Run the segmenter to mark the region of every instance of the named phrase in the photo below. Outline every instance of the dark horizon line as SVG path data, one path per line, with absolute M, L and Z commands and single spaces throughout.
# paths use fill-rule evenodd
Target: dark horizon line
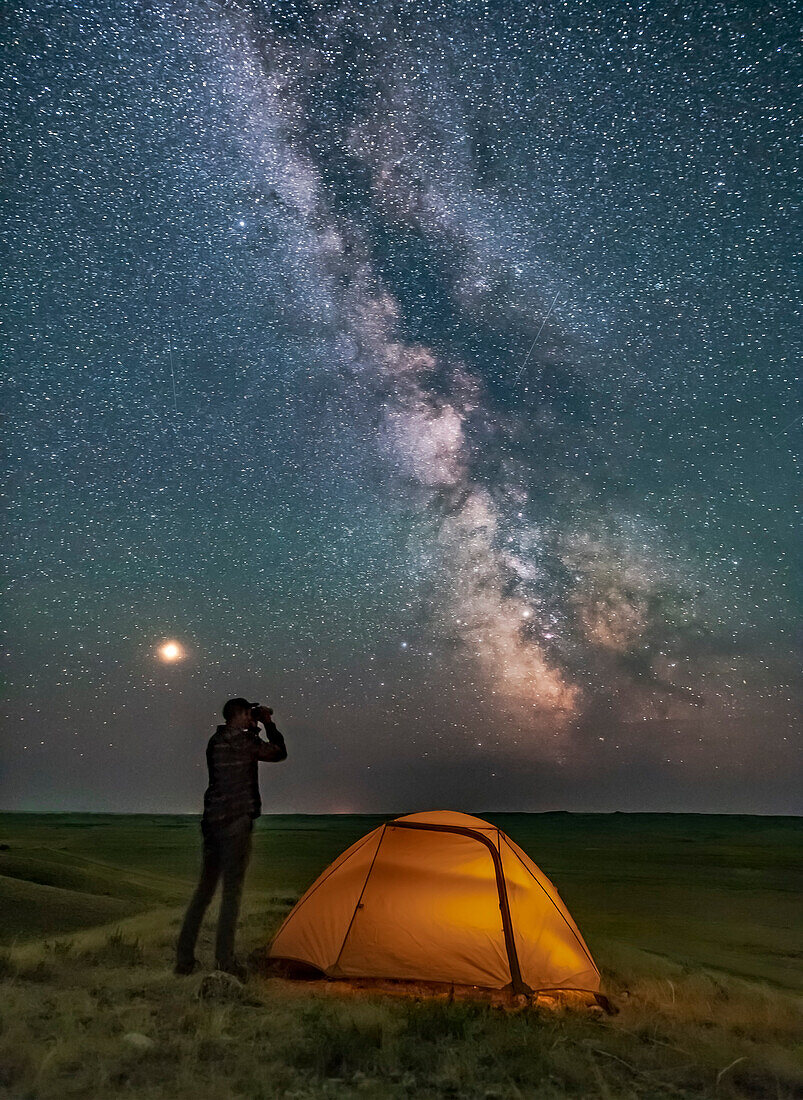
M 500 810 L 488 809 L 480 811 L 459 810 L 453 811 L 479 817 L 485 815 L 516 814 L 530 816 L 660 816 L 695 817 L 738 817 L 803 819 L 803 814 L 792 812 L 767 813 L 730 811 L 622 810 L 597 811 L 557 810 Z M 200 819 L 201 812 L 171 812 L 167 811 L 147 812 L 60 810 L 0 810 L 0 818 L 11 816 L 75 816 L 94 817 L 179 817 Z M 438 812 L 434 810 L 411 810 L 396 813 L 360 811 L 356 812 L 292 812 L 262 813 L 259 818 L 266 819 L 284 817 L 310 818 L 321 817 L 349 817 L 379 818 L 391 820 L 408 814 Z

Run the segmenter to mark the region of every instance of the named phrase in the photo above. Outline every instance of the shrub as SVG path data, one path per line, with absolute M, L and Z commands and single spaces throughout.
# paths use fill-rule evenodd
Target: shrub
M 104 945 L 94 950 L 88 950 L 83 953 L 82 959 L 87 962 L 110 966 L 135 967 L 141 965 L 144 959 L 143 949 L 138 939 L 127 939 L 122 931 L 118 928 L 108 935 Z
M 71 940 L 57 940 L 47 945 L 47 949 L 57 958 L 67 959 L 72 955 L 74 948 L 74 942 Z

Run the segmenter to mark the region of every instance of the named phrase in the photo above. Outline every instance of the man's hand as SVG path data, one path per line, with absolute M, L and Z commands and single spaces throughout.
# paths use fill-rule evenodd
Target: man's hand
M 257 735 L 255 743 L 257 750 L 257 760 L 269 762 L 278 762 L 287 758 L 287 752 L 283 736 L 273 723 L 272 718 L 273 711 L 271 707 L 261 705 L 255 712 L 256 717 L 264 724 L 268 740 L 264 741 Z

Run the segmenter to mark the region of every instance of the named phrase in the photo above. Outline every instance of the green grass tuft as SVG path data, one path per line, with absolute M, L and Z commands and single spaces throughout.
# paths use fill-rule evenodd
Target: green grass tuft
M 288 1063 L 318 1078 L 342 1077 L 356 1072 L 372 1073 L 379 1070 L 385 1032 L 384 1020 L 367 1017 L 364 1011 L 357 1020 L 351 1012 L 344 1013 L 337 1004 L 317 1003 L 303 1009 L 301 1015 L 303 1037 L 286 1050 Z
M 140 942 L 137 938 L 128 939 L 119 927 L 107 936 L 104 943 L 98 947 L 85 950 L 81 956 L 81 962 L 113 967 L 137 967 L 142 965 L 144 960 L 144 951 Z

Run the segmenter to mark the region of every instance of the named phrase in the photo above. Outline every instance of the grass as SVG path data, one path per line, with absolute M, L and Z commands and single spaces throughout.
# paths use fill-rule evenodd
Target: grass
M 549 814 L 498 821 L 553 877 L 591 946 L 620 1012 L 614 1017 L 564 1010 L 506 1011 L 485 1002 L 396 996 L 261 978 L 212 998 L 202 998 L 204 974 L 177 980 L 170 971 L 176 933 L 197 861 L 197 828 L 183 819 L 92 819 L 0 817 L 0 841 L 21 877 L 27 856 L 40 879 L 42 862 L 57 862 L 75 889 L 36 882 L 44 908 L 66 893 L 134 906 L 136 912 L 96 921 L 89 906 L 77 928 L 78 908 L 64 913 L 65 926 L 44 937 L 5 916 L 6 946 L 0 954 L 0 1096 L 22 1100 L 130 1096 L 151 1100 L 300 1097 L 499 1098 L 652 1097 L 789 1099 L 803 1094 L 803 1066 L 794 1046 L 801 1032 L 798 967 L 793 953 L 795 822 L 742 819 L 578 819 Z M 242 955 L 265 944 L 298 893 L 337 852 L 374 825 L 371 819 L 269 819 L 260 826 L 239 935 Z M 213 927 L 207 925 L 198 951 L 211 960 Z M 90 892 L 105 889 L 117 876 L 124 899 Z M 93 859 L 98 867 L 96 880 L 86 876 Z M 73 865 L 85 877 L 69 878 Z

